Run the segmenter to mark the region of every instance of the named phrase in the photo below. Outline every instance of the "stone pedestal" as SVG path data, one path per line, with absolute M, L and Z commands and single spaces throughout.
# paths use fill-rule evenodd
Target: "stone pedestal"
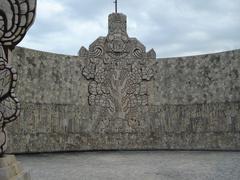
M 31 180 L 29 173 L 24 172 L 22 167 L 20 163 L 20 162 L 17 161 L 14 155 L 7 155 L 3 157 L 0 157 L 0 180 Z

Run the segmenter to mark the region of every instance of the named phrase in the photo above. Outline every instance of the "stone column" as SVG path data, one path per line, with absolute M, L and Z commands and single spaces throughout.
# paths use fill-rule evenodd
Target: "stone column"
M 15 120 L 19 116 L 20 110 L 20 104 L 14 93 L 17 80 L 17 74 L 14 68 L 11 67 L 11 55 L 12 51 L 18 43 L 22 40 L 26 33 L 28 29 L 32 24 L 34 20 L 36 7 L 36 0 L 1 0 L 0 5 L 0 180 L 17 179 L 29 179 L 29 177 L 22 169 L 19 162 L 17 162 L 14 156 L 9 156 L 3 155 L 7 147 L 7 140 L 5 128 L 7 124 Z

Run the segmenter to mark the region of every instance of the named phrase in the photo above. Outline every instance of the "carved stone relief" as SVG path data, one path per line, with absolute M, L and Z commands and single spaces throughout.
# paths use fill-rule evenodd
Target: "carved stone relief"
M 1 0 L 0 7 L 0 157 L 6 149 L 6 138 L 5 125 L 15 120 L 18 116 L 20 112 L 20 105 L 14 93 L 17 79 L 17 74 L 14 68 L 12 68 L 9 64 L 11 61 L 11 52 L 15 47 L 24 37 L 28 29 L 33 22 L 35 14 L 36 0 Z
M 89 47 L 89 51 L 85 48 L 81 48 L 79 55 L 86 59 L 86 65 L 82 72 L 84 76 L 89 82 L 89 105 L 95 108 L 95 112 L 99 111 L 103 119 L 99 121 L 106 121 L 103 123 L 108 123 L 114 119 L 119 119 L 122 121 L 127 121 L 128 126 L 135 126 L 130 121 L 137 122 L 137 114 L 140 113 L 139 108 L 146 107 L 148 106 L 148 91 L 147 82 L 150 81 L 154 74 L 153 66 L 156 61 L 156 55 L 153 49 L 147 53 L 144 46 L 136 38 L 129 38 L 126 29 L 126 15 L 115 13 L 109 16 L 109 32 L 107 37 L 100 37 Z M 107 121 L 107 116 L 111 118 Z

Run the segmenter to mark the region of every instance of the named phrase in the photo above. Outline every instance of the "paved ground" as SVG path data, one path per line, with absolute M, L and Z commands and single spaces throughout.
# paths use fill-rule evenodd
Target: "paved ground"
M 240 152 L 197 152 L 151 151 L 149 152 L 89 152 L 75 153 L 53 154 L 27 155 L 23 155 L 17 156 L 17 159 L 21 161 L 25 169 L 30 171 L 33 180 L 240 180 Z

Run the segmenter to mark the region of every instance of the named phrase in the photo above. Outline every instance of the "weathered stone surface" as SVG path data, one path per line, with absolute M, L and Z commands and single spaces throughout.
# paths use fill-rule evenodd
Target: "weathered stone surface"
M 19 162 L 17 162 L 14 156 L 4 156 L 4 152 L 6 151 L 7 147 L 7 140 L 6 125 L 11 122 L 15 120 L 19 116 L 20 112 L 20 104 L 15 94 L 15 90 L 17 79 L 17 74 L 15 69 L 10 66 L 12 59 L 12 51 L 18 43 L 22 40 L 31 24 L 33 23 L 35 12 L 36 4 L 36 0 L 1 0 L 0 5 L 0 180 L 30 180 L 30 174 L 24 173 Z
M 38 152 L 119 149 L 186 149 L 191 150 L 195 149 L 228 150 L 240 150 L 240 50 L 191 57 L 169 58 L 155 60 L 155 52 L 151 49 L 147 54 L 144 46 L 134 38 L 129 38 L 126 33 L 124 15 L 118 17 L 110 16 L 109 35 L 96 40 L 88 49 L 82 47 L 78 56 L 67 56 L 19 48 L 14 51 L 13 62 L 20 75 L 17 93 L 22 103 L 22 113 L 18 122 L 12 125 L 8 130 L 10 138 L 8 152 Z M 126 95 L 133 98 L 125 101 L 132 102 L 137 102 L 134 107 L 127 106 L 130 110 L 124 111 L 125 104 L 123 100 Z M 119 82 L 129 82 L 132 91 L 125 93 L 126 87 Z M 146 103 L 141 104 L 134 100 L 146 96 Z M 145 69 L 153 70 L 148 77 L 143 75 Z M 111 23 L 114 18 L 118 19 L 117 23 Z M 124 48 L 130 42 L 130 47 Z M 134 52 L 135 47 L 141 47 Z M 130 80 L 137 81 L 133 84 Z
M 0 179 L 3 180 L 29 180 L 31 179 L 29 174 L 26 172 L 24 172 L 22 167 L 20 163 L 21 162 L 16 161 L 16 159 L 14 155 L 6 155 L 8 156 L 1 157 L 0 160 Z
M 89 82 L 88 91 L 89 91 L 88 102 L 91 107 L 93 112 L 96 112 L 90 117 L 95 121 L 107 121 L 111 122 L 124 121 L 128 124 L 129 128 L 132 128 L 144 114 L 143 109 L 148 110 L 148 84 L 154 76 L 154 66 L 156 63 L 156 58 L 154 59 L 146 53 L 145 47 L 135 38 L 129 38 L 126 29 L 126 15 L 113 13 L 109 17 L 109 32 L 107 36 L 98 38 L 95 42 L 90 45 L 88 53 L 79 54 L 81 58 L 86 54 L 84 67 L 82 72 L 84 76 Z M 94 115 L 99 114 L 98 117 Z
M 158 68 L 157 72 L 155 75 L 155 80 L 154 84 L 155 88 L 153 94 L 153 98 L 154 104 L 194 104 L 228 102 L 239 102 L 240 98 L 240 50 L 236 50 L 232 51 L 214 54 L 204 55 L 189 57 L 172 58 L 164 59 L 159 59 Z
M 149 103 L 148 109 L 142 108 L 143 114 L 134 122 L 118 119 L 111 121 L 107 118 L 101 119 L 101 113 L 96 113 L 88 103 L 88 87 L 89 83 L 82 74 L 85 60 L 82 58 L 59 55 L 18 48 L 14 54 L 14 64 L 18 69 L 20 75 L 17 93 L 22 103 L 22 113 L 19 120 L 9 128 L 9 152 L 33 152 L 56 151 L 88 150 L 97 149 L 211 149 L 240 150 L 240 100 L 239 88 L 240 52 L 239 50 L 210 55 L 184 58 L 181 62 L 178 58 L 162 59 L 157 62 L 157 69 L 154 80 L 148 84 Z M 211 73 L 209 75 L 212 81 L 208 80 L 208 85 L 205 85 L 207 78 L 204 72 L 211 66 Z M 222 59 L 214 67 L 209 59 Z M 22 58 L 21 64 L 17 59 Z
M 29 169 L 31 173 L 32 179 L 37 180 L 77 180 L 81 179 L 88 180 L 194 180 L 240 180 L 240 152 L 218 152 L 198 151 L 194 152 L 176 151 L 129 151 L 111 152 L 92 152 L 47 154 L 23 155 L 17 156 L 23 163 L 25 169 Z
M 15 95 L 15 87 L 17 79 L 17 74 L 15 70 L 10 66 L 11 61 L 12 61 L 11 57 L 12 51 L 18 43 L 22 40 L 31 24 L 33 23 L 35 10 L 36 6 L 36 0 L 1 0 L 0 7 L 0 156 L 2 156 L 6 149 L 7 144 L 5 128 L 6 124 L 7 124 L 13 121 L 19 116 L 20 110 L 20 105 L 18 100 Z

